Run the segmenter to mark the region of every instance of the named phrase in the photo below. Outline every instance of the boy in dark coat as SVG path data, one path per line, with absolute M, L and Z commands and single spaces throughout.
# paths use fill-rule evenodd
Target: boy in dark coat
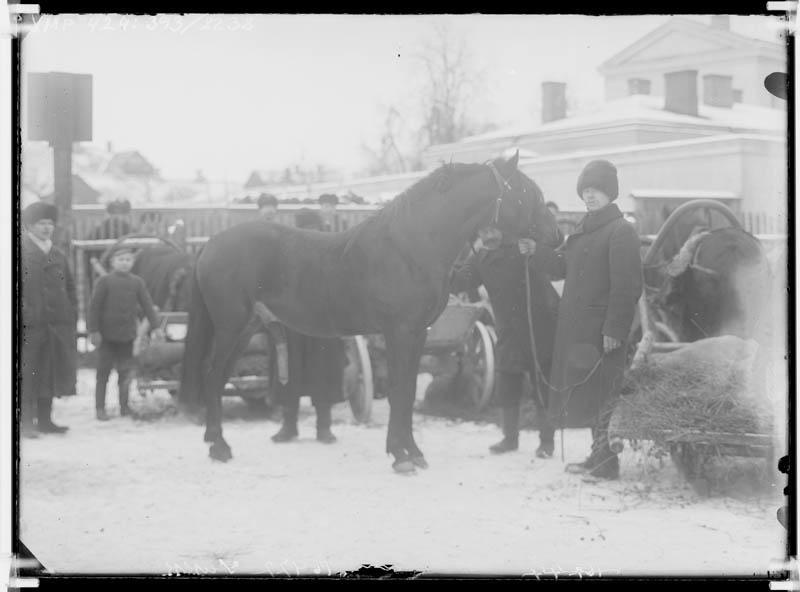
M 112 272 L 98 279 L 93 292 L 89 308 L 88 328 L 92 344 L 98 349 L 95 398 L 97 419 L 103 421 L 110 419 L 105 410 L 106 387 L 111 370 L 116 368 L 118 376 L 120 415 L 129 415 L 128 396 L 134 368 L 133 345 L 137 332 L 138 309 L 143 310 L 153 328 L 159 327 L 159 319 L 143 279 L 129 272 L 135 260 L 132 251 L 125 247 L 119 247 L 111 257 Z
M 554 448 L 554 430 L 547 417 L 547 391 L 540 386 L 532 354 L 528 316 L 531 314 L 539 366 L 545 378 L 549 374 L 552 357 L 558 302 L 558 296 L 546 275 L 530 266 L 530 309 L 528 313 L 525 272 L 526 259 L 521 253 L 517 242 L 510 237 L 505 237 L 497 228 L 485 228 L 480 231 L 482 248 L 468 257 L 464 264 L 454 267 L 451 278 L 451 291 L 456 293 L 473 290 L 482 284 L 486 287 L 496 320 L 498 337 L 496 348 L 497 372 L 497 392 L 503 411 L 503 439 L 489 448 L 495 454 L 518 450 L 520 405 L 523 387 L 524 373 L 528 373 L 533 389 L 539 427 L 539 445 L 536 451 L 536 457 L 551 458 Z
M 617 170 L 610 162 L 601 160 L 588 163 L 578 178 L 577 192 L 586 205 L 587 213 L 561 250 L 555 251 L 550 246 L 529 241 L 523 250 L 533 253 L 533 263 L 555 277 L 566 278 L 559 311 L 555 351 L 551 375 L 551 418 L 558 427 L 592 427 L 593 443 L 590 455 L 584 462 L 567 465 L 568 472 L 587 473 L 599 478 L 616 479 L 619 475 L 618 457 L 610 449 L 607 439 L 608 423 L 620 388 L 626 361 L 626 345 L 643 285 L 639 237 L 631 224 L 626 221 L 614 201 L 618 195 Z
M 21 434 L 25 437 L 36 437 L 37 433 L 63 433 L 67 428 L 52 422 L 52 397 L 75 395 L 77 361 L 76 338 L 77 300 L 75 286 L 66 255 L 51 243 L 58 216 L 57 207 L 42 201 L 29 205 L 22 213 L 22 220 L 25 230 L 21 246 L 21 326 L 22 330 L 21 371 Z
M 304 395 L 310 396 L 316 412 L 317 426 L 317 440 L 324 443 L 333 443 L 337 440 L 331 430 L 331 408 L 333 404 L 343 401 L 343 375 L 347 360 L 343 341 L 340 337 L 326 338 L 308 336 L 285 328 L 288 353 L 288 385 L 281 393 L 281 403 L 283 414 L 283 425 L 271 440 L 280 443 L 295 439 L 298 435 L 297 423 L 300 397 Z M 322 230 L 322 221 L 319 213 L 309 209 L 302 209 L 296 215 L 296 224 L 298 228 Z

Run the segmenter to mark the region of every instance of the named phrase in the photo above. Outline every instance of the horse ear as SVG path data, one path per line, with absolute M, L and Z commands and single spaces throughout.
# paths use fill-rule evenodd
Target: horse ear
M 515 154 L 508 159 L 503 165 L 504 172 L 504 176 L 507 178 L 514 172 L 517 170 L 518 163 L 519 157 L 519 150 L 516 150 Z

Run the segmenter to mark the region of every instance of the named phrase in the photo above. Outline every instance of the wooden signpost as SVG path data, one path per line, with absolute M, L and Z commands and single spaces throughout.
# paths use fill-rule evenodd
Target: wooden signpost
M 92 137 L 92 76 L 87 74 L 49 72 L 28 74 L 27 96 L 28 118 L 28 141 L 47 141 L 53 149 L 54 167 L 54 201 L 59 213 L 59 220 L 54 243 L 65 249 L 69 249 L 72 220 L 72 143 L 82 141 L 90 141 Z

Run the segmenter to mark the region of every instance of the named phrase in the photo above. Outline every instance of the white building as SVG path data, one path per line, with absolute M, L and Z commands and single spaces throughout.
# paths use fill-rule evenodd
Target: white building
M 787 116 L 785 102 L 769 93 L 762 80 L 772 71 L 786 71 L 786 52 L 781 45 L 744 37 L 726 29 L 726 21 L 715 18 L 711 26 L 675 17 L 602 64 L 599 69 L 605 78 L 606 102 L 592 109 L 567 114 L 564 83 L 553 81 L 542 83 L 542 120 L 467 138 L 451 144 L 432 146 L 423 156 L 428 167 L 446 161 L 481 162 L 516 149 L 521 150 L 521 169 L 541 186 L 547 199 L 556 202 L 563 211 L 583 210 L 575 188 L 578 172 L 592 159 L 608 159 L 618 167 L 620 184 L 620 207 L 648 218 L 654 208 L 668 212 L 681 202 L 698 196 L 722 199 L 738 213 L 748 229 L 757 233 L 786 233 L 787 186 Z
M 739 214 L 747 229 L 755 233 L 786 233 L 787 171 L 787 115 L 785 101 L 771 95 L 764 86 L 764 77 L 773 71 L 786 71 L 786 49 L 778 44 L 748 38 L 728 30 L 726 17 L 713 17 L 710 25 L 675 17 L 604 62 L 599 69 L 605 79 L 606 102 L 596 107 L 571 114 L 566 110 L 566 85 L 554 80 L 542 84 L 542 119 L 463 139 L 455 143 L 432 146 L 422 156 L 427 171 L 299 186 L 276 186 L 251 188 L 287 197 L 314 197 L 324 192 L 344 193 L 350 191 L 374 202 L 389 199 L 444 162 L 479 162 L 520 150 L 520 168 L 540 185 L 547 199 L 556 202 L 562 211 L 584 211 L 575 189 L 578 172 L 592 159 L 608 159 L 618 167 L 620 186 L 619 206 L 625 211 L 638 211 L 642 219 L 653 219 L 652 211 L 667 212 L 689 198 L 710 197 L 723 200 Z

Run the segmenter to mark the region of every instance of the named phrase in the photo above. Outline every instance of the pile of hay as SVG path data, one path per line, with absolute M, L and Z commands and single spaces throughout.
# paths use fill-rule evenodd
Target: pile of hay
M 627 374 L 617 412 L 616 428 L 625 435 L 638 434 L 643 437 L 661 432 L 679 433 L 684 432 L 751 434 L 770 434 L 774 428 L 773 404 L 752 378 L 757 349 L 756 343 L 729 336 L 701 340 L 669 354 L 651 355 L 647 361 Z

